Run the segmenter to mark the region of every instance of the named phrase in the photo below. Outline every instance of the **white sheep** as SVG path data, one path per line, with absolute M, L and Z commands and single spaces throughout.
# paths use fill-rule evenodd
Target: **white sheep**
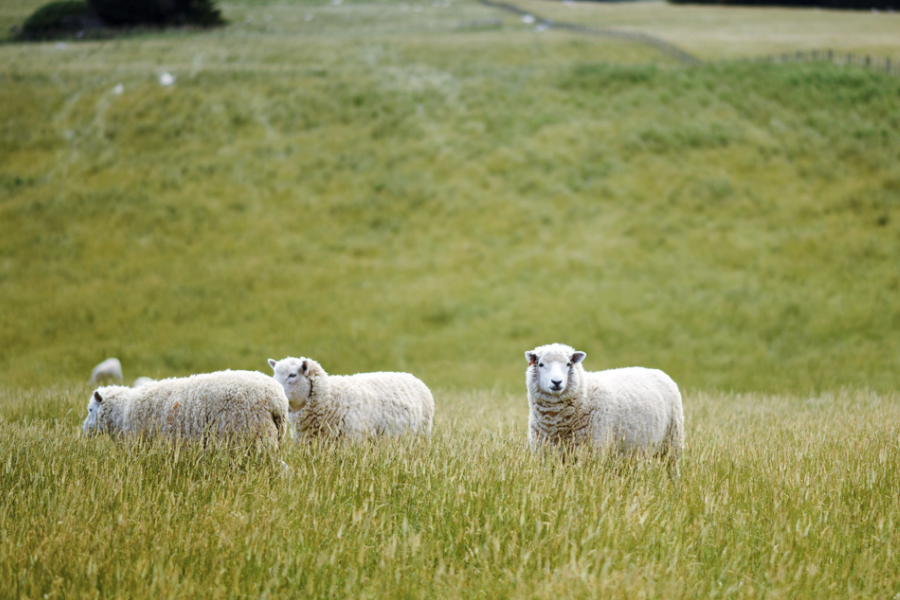
M 95 384 L 113 381 L 123 381 L 123 376 L 122 367 L 120 361 L 116 358 L 108 358 L 95 366 L 92 372 L 90 380 L 90 384 Z
M 258 372 L 229 370 L 181 378 L 171 378 L 149 383 L 138 388 L 119 386 L 100 387 L 93 394 L 88 405 L 88 415 L 83 424 L 84 435 L 102 432 L 115 436 L 130 435 L 146 438 L 158 436 L 181 438 L 205 438 L 213 436 L 229 440 L 255 440 L 278 448 L 287 431 L 288 402 L 282 387 L 270 377 Z
M 299 439 L 305 437 L 347 438 L 357 440 L 383 435 L 394 436 L 406 433 L 430 436 L 433 424 L 434 400 L 429 388 L 419 379 L 408 373 L 380 372 L 359 374 L 348 376 L 329 376 L 317 362 L 311 359 L 289 357 L 279 361 L 267 360 L 274 371 L 274 379 L 283 386 L 290 405 L 290 420 Z
M 526 371 L 526 383 L 530 408 L 529 423 L 529 442 L 534 451 L 547 444 L 565 450 L 582 443 L 590 444 L 595 448 L 626 455 L 653 454 L 666 458 L 671 476 L 678 477 L 678 464 L 684 443 L 683 412 L 681 395 L 675 382 L 662 371 L 637 367 L 614 369 L 596 372 L 586 372 L 581 364 L 587 354 L 561 344 L 549 344 L 524 353 L 529 365 Z

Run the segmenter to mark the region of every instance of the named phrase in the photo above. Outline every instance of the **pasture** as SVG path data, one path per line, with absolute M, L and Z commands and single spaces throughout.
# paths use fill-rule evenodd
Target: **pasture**
M 892 598 L 900 589 L 897 524 L 900 519 L 900 397 L 861 392 L 798 396 L 688 392 L 685 397 L 688 449 L 676 484 L 657 463 L 617 464 L 582 456 L 574 464 L 533 456 L 525 443 L 526 404 L 522 394 L 436 391 L 437 417 L 433 439 L 422 443 L 374 443 L 353 447 L 289 445 L 281 455 L 293 470 L 284 476 L 279 465 L 191 447 L 117 445 L 108 439 L 80 439 L 79 427 L 89 389 L 84 385 L 2 393 L 0 432 L 2 503 L 0 507 L 0 593 L 5 597 L 182 597 L 527 598 L 564 597 L 731 598 L 792 597 Z
M 755 64 L 739 58 L 826 47 L 900 58 L 900 22 L 894 14 L 672 6 L 655 2 L 607 5 L 515 2 L 544 17 L 654 34 L 709 61 L 689 68 L 642 44 L 535 27 L 475 2 L 223 2 L 228 27 L 211 31 L 142 32 L 108 41 L 0 45 L 0 586 L 0 597 L 402 597 L 892 598 L 899 594 L 900 446 L 900 78 L 832 64 Z M 220 450 L 80 439 L 91 366 L 110 355 L 122 359 L 126 381 L 230 368 L 268 371 L 267 357 L 313 356 L 332 374 L 385 369 L 412 371 L 434 390 L 437 412 L 433 439 L 346 447 L 289 445 L 280 456 L 292 469 Z M 655 463 L 621 464 L 583 455 L 572 464 L 527 451 L 523 350 L 557 340 L 587 351 L 587 370 L 639 364 L 664 369 L 683 387 L 688 446 L 677 483 Z M 11 0 L 0 6 L 3 32 L 42 3 Z M 160 86 L 161 73 L 175 75 L 175 85 Z

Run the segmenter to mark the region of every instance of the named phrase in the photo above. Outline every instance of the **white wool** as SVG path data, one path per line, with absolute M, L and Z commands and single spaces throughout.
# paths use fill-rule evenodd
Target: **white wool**
M 89 383 L 94 384 L 112 381 L 117 381 L 121 382 L 123 379 L 122 367 L 120 361 L 116 358 L 108 358 L 94 367 Z
M 274 379 L 283 386 L 290 405 L 290 420 L 298 438 L 323 436 L 358 440 L 378 436 L 394 436 L 406 433 L 430 436 L 433 423 L 434 399 L 426 385 L 411 374 L 388 372 L 367 373 L 348 376 L 330 376 L 315 360 L 289 357 L 280 361 L 268 360 L 274 371 Z
M 662 371 L 638 367 L 586 372 L 581 363 L 587 355 L 563 344 L 549 344 L 525 353 L 529 365 L 526 373 L 529 407 L 529 443 L 535 451 L 545 444 L 563 449 L 586 442 L 598 449 L 624 454 L 654 454 L 666 458 L 673 476 L 678 476 L 678 464 L 684 444 L 684 420 L 681 395 L 675 382 Z
M 149 377 L 143 376 L 139 377 L 133 382 L 132 387 L 135 388 L 141 387 L 150 383 L 152 383 L 157 380 L 155 380 Z
M 185 378 L 172 378 L 148 383 L 139 387 L 112 386 L 100 387 L 93 394 L 88 404 L 88 415 L 83 424 L 83 430 L 86 435 L 103 432 L 113 435 L 134 435 L 142 437 L 163 436 L 189 438 L 204 438 L 210 435 L 230 439 L 249 439 L 279 445 L 287 430 L 288 403 L 282 387 L 271 378 L 261 373 L 248 371 L 221 371 L 213 373 L 195 375 Z

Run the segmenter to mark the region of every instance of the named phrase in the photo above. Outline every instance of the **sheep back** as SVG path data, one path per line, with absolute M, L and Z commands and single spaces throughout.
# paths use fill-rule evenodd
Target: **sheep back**
M 122 433 L 151 437 L 158 435 L 185 438 L 204 438 L 211 436 L 232 440 L 240 439 L 260 441 L 278 446 L 286 433 L 288 405 L 282 387 L 271 378 L 260 373 L 248 371 L 222 371 L 183 378 L 171 378 L 149 383 L 139 388 L 127 388 L 116 386 L 98 389 L 99 395 L 108 394 L 101 402 L 121 405 L 119 421 L 106 428 L 113 432 L 119 427 Z
M 332 415 L 340 415 L 339 422 L 335 423 L 344 435 L 355 438 L 385 435 L 400 435 L 406 433 L 423 434 L 430 436 L 433 424 L 434 400 L 429 388 L 419 379 L 408 373 L 386 372 L 377 372 L 343 376 L 329 376 L 330 399 Z
M 590 406 L 590 422 L 591 436 L 596 444 L 604 447 L 609 446 L 623 453 L 645 452 L 650 451 L 667 456 L 670 461 L 678 461 L 684 442 L 682 398 L 678 387 L 670 377 L 660 370 L 637 367 L 630 367 L 596 372 L 586 372 L 584 379 L 585 402 Z

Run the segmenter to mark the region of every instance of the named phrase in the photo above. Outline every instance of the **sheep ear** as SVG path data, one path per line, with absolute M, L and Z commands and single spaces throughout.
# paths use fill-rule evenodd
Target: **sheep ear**
M 277 363 L 278 362 L 273 359 L 269 358 L 268 360 L 268 364 L 274 369 Z
M 99 403 L 103 401 L 103 399 L 99 392 L 100 391 L 95 391 L 93 396 L 95 400 Z
M 300 372 L 304 375 L 306 375 L 309 371 L 309 365 L 307 360 L 304 360 L 301 365 L 300 370 Z
M 530 366 L 536 363 L 538 359 L 538 357 L 536 353 L 530 351 L 526 351 L 525 353 L 525 357 L 528 362 L 529 366 Z
M 577 351 L 571 356 L 571 361 L 573 364 L 577 364 L 583 361 L 586 357 L 586 353 L 581 351 Z

